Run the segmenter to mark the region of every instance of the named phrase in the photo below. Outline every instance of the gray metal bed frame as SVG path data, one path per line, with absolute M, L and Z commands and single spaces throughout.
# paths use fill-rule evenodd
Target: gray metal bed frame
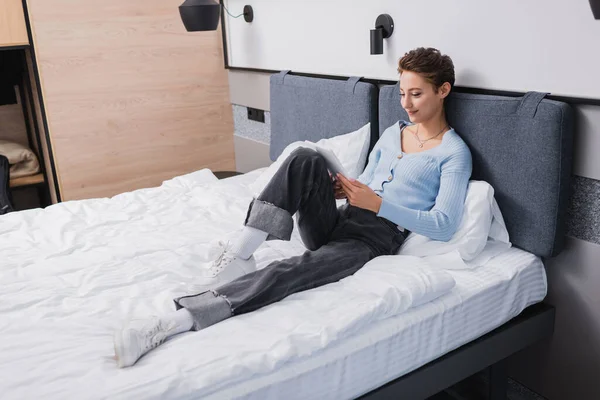
M 446 106 L 449 122 L 471 148 L 474 166 L 473 179 L 487 180 L 495 189 L 495 196 L 502 210 L 513 245 L 543 257 L 555 256 L 563 249 L 566 203 L 568 199 L 572 151 L 573 112 L 568 104 L 543 98 L 546 94 L 531 92 L 520 98 L 471 94 L 452 94 Z M 398 85 L 379 88 L 354 77 L 344 81 L 295 76 L 286 70 L 271 76 L 271 159 L 275 159 L 289 143 L 298 140 L 316 140 L 349 132 L 371 121 L 373 145 L 385 128 L 399 119 L 409 120 L 399 104 Z M 360 397 L 369 400 L 392 399 L 422 399 L 433 395 L 487 368 L 490 377 L 489 398 L 493 400 L 505 399 L 507 386 L 507 357 L 551 336 L 553 332 L 555 311 L 552 306 L 539 303 L 527 308 L 509 322 L 447 354 Z M 515 164 L 526 163 L 516 172 Z M 540 139 L 546 144 L 539 149 Z

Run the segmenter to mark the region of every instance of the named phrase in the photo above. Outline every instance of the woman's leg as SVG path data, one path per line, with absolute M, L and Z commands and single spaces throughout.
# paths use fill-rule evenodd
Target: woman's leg
M 256 270 L 255 262 L 252 255 L 264 241 L 274 239 L 289 240 L 293 227 L 292 215 L 297 214 L 298 227 L 303 241 L 308 249 L 314 250 L 327 243 L 338 220 L 338 215 L 333 187 L 324 158 L 312 149 L 298 148 L 285 160 L 262 192 L 249 206 L 244 228 L 238 237 L 231 243 L 223 243 L 215 260 L 210 268 L 205 271 L 203 276 L 197 277 L 195 284 L 207 289 L 217 287 Z
M 330 236 L 338 220 L 338 215 L 332 181 L 327 170 L 324 158 L 315 151 L 307 148 L 299 148 L 290 154 L 258 197 L 250 204 L 245 225 L 267 233 L 267 239 L 289 240 L 293 227 L 292 216 L 297 213 L 298 226 L 303 241 L 308 249 L 315 250 L 329 241 Z
M 132 365 L 143 355 L 161 344 L 169 337 L 186 330 L 200 330 L 236 315 L 252 311 L 268 304 L 278 301 L 295 292 L 306 290 L 339 280 L 354 273 L 376 255 L 366 243 L 351 239 L 330 242 L 314 251 L 306 251 L 303 255 L 272 263 L 263 269 L 242 276 L 212 291 L 206 291 L 196 295 L 184 296 L 174 300 L 177 311 L 158 318 L 133 322 L 115 334 L 115 352 L 119 367 L 127 367 Z
M 175 299 L 176 311 L 158 318 L 131 322 L 128 326 L 116 333 L 114 340 L 118 367 L 127 367 L 132 365 L 143 355 L 161 344 L 169 337 L 187 330 L 201 330 L 235 315 L 252 311 L 271 303 L 278 301 L 293 293 L 313 288 L 337 281 L 354 273 L 376 255 L 369 245 L 353 239 L 344 239 L 326 244 L 314 251 L 306 251 L 303 255 L 272 263 L 263 269 L 242 276 L 237 279 L 214 290 Z
M 264 268 L 243 276 L 214 290 L 198 294 L 175 299 L 176 309 L 185 308 L 190 312 L 194 319 L 193 330 L 200 330 L 235 315 L 246 313 L 278 301 L 293 293 L 321 286 L 341 279 L 354 273 L 376 255 L 365 243 L 353 240 L 343 240 L 329 243 L 314 251 L 307 251 L 302 255 L 279 261 L 274 262 Z
M 194 330 L 202 329 L 229 317 L 253 311 L 264 306 L 278 301 L 294 293 L 310 289 L 334 282 L 353 274 L 376 256 L 396 254 L 409 232 L 402 233 L 392 224 L 379 217 L 375 213 L 346 205 L 340 214 L 340 221 L 331 234 L 331 241 L 313 251 L 308 251 L 300 256 L 274 262 L 262 269 L 240 277 L 214 290 L 175 299 L 176 309 L 186 308 L 194 318 Z

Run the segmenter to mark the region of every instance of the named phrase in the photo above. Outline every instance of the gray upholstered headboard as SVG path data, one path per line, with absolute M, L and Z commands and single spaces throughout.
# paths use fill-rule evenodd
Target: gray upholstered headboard
M 488 181 L 494 188 L 496 197 L 505 219 L 512 243 L 516 246 L 541 256 L 553 256 L 559 253 L 563 246 L 566 212 L 569 193 L 572 158 L 573 124 L 573 112 L 568 104 L 543 98 L 544 94 L 531 92 L 520 98 L 459 93 L 451 93 L 447 105 L 447 116 L 450 124 L 468 144 L 473 156 L 473 179 Z M 408 121 L 408 116 L 400 106 L 399 85 L 381 87 L 379 97 L 380 133 L 400 119 Z
M 273 161 L 278 157 L 287 145 L 297 140 L 307 140 L 315 142 L 323 138 L 328 138 L 354 131 L 371 121 L 372 146 L 377 140 L 378 136 L 378 91 L 376 86 L 370 83 L 360 82 L 358 77 L 352 77 L 347 80 L 333 80 L 290 75 L 287 71 L 283 71 L 270 77 L 271 138 L 270 145 L 270 157 Z

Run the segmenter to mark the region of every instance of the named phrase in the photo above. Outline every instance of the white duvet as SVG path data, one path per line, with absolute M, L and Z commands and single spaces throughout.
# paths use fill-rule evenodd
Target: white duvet
M 195 292 L 194 277 L 208 260 L 209 242 L 230 236 L 241 227 L 252 193 L 246 184 L 252 182 L 253 174 L 218 182 L 209 170 L 203 170 L 165 182 L 161 187 L 126 193 L 113 198 L 68 202 L 46 208 L 0 216 L 0 391 L 2 398 L 200 398 L 249 378 L 268 373 L 287 363 L 310 356 L 378 321 L 400 313 L 442 295 L 454 286 L 454 278 L 443 270 L 431 269 L 421 258 L 410 256 L 378 257 L 353 276 L 336 283 L 290 296 L 282 301 L 252 313 L 232 318 L 203 331 L 180 335 L 141 359 L 132 369 L 118 370 L 113 359 L 112 334 L 126 319 L 159 314 L 173 309 L 172 297 Z M 298 254 L 305 250 L 295 231 L 290 242 L 271 241 L 262 246 L 256 254 L 260 269 L 275 259 Z

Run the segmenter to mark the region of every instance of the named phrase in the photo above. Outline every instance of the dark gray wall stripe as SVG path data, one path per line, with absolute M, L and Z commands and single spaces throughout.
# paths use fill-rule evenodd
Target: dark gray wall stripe
M 588 178 L 577 176 L 573 176 L 571 187 L 572 191 L 570 203 L 568 211 L 567 227 L 567 234 L 576 238 L 590 242 L 600 244 L 600 181 Z
M 242 137 L 266 144 L 270 144 L 270 112 L 265 111 L 265 122 L 263 123 L 250 120 L 247 117 L 247 107 L 238 105 L 232 105 L 233 109 L 234 125 L 234 134 L 237 136 Z

